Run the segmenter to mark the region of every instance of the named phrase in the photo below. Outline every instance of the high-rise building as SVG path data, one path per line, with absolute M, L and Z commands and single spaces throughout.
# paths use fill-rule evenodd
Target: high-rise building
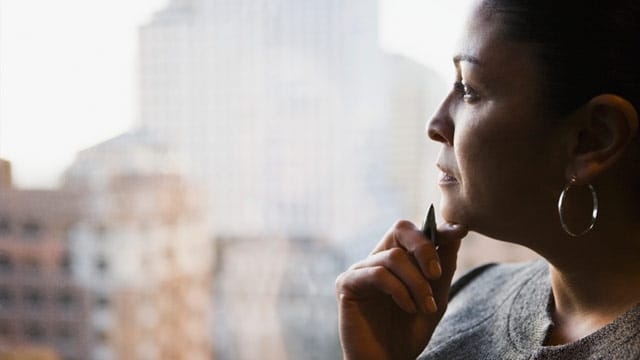
M 25 358 L 76 360 L 87 359 L 90 349 L 88 295 L 75 281 L 71 272 L 71 260 L 68 248 L 69 229 L 73 226 L 78 215 L 77 200 L 73 193 L 60 190 L 28 190 L 11 187 L 11 170 L 9 162 L 0 159 L 0 358 L 8 358 L 13 355 Z
M 213 351 L 211 333 L 213 244 L 210 240 L 209 229 L 199 199 L 201 193 L 181 175 L 179 168 L 166 148 L 142 133 L 132 132 L 104 142 L 79 153 L 75 162 L 66 173 L 65 186 L 80 193 L 80 215 L 70 232 L 70 244 L 73 272 L 77 279 L 91 294 L 94 300 L 90 308 L 93 348 L 90 359 L 210 359 Z
M 414 212 L 401 207 L 411 202 L 400 197 L 421 197 L 414 190 L 398 191 L 394 188 L 406 178 L 393 179 L 388 175 L 393 171 L 409 174 L 426 171 L 422 164 L 395 161 L 397 156 L 406 160 L 405 154 L 390 149 L 397 144 L 388 140 L 397 126 L 407 129 L 417 124 L 416 133 L 422 134 L 422 123 L 430 111 L 429 93 L 439 82 L 419 65 L 390 58 L 382 52 L 378 44 L 377 3 L 367 0 L 342 1 L 334 0 L 280 0 L 276 1 L 254 0 L 174 0 L 140 30 L 140 124 L 180 151 L 189 173 L 207 183 L 215 233 L 228 237 L 285 234 L 295 237 L 319 237 L 338 242 L 379 236 L 395 216 L 414 216 Z M 412 141 L 401 144 L 404 150 L 423 153 L 422 145 Z M 411 75 L 395 76 L 403 72 Z

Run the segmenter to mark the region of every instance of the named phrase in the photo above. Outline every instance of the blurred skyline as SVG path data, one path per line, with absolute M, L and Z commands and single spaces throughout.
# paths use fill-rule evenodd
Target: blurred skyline
M 138 120 L 137 49 L 138 27 L 146 23 L 154 12 L 166 4 L 166 0 L 113 1 L 61 0 L 54 2 L 39 0 L 0 0 L 0 156 L 13 162 L 16 185 L 26 187 L 55 187 L 61 173 L 73 160 L 78 151 L 132 128 Z M 385 51 L 409 56 L 434 70 L 447 83 L 452 72 L 450 57 L 466 2 L 459 0 L 444 3 L 431 0 L 380 0 L 380 45 Z

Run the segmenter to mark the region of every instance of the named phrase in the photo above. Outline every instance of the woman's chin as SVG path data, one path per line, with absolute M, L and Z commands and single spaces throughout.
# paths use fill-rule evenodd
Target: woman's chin
M 463 224 L 467 225 L 467 222 L 459 206 L 455 206 L 451 202 L 447 201 L 443 197 L 440 208 L 440 212 L 443 220 L 450 223 Z

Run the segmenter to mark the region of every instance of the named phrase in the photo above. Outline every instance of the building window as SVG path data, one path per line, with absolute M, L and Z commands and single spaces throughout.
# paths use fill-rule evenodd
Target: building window
M 61 270 L 65 273 L 69 273 L 71 272 L 72 262 L 71 256 L 69 253 L 65 252 L 62 256 L 60 262 L 60 266 Z
M 8 218 L 4 217 L 0 217 L 0 236 L 4 236 L 10 234 L 11 232 L 10 222 L 9 222 Z
M 96 300 L 96 305 L 100 308 L 108 308 L 110 305 L 110 301 L 108 297 L 104 295 L 99 295 Z
M 10 288 L 6 287 L 2 286 L 4 287 L 0 287 L 0 306 L 3 307 L 8 307 L 12 305 L 14 300 L 14 296 L 12 290 L 11 292 Z
M 13 262 L 9 254 L 4 253 L 0 253 L 0 273 L 7 273 L 12 271 L 13 269 Z
M 40 236 L 42 229 L 39 223 L 36 222 L 32 220 L 25 222 L 22 227 L 22 230 L 24 237 L 29 238 L 36 238 Z
M 107 331 L 103 330 L 97 330 L 95 334 L 96 339 L 99 344 L 106 344 L 108 341 L 108 335 Z
M 75 307 L 76 303 L 76 299 L 75 298 L 71 292 L 66 291 L 60 293 L 57 298 L 57 302 L 60 307 L 61 308 L 67 311 L 71 310 Z
M 30 289 L 25 292 L 24 299 L 27 305 L 34 308 L 38 308 L 43 306 L 44 302 L 44 296 L 42 292 L 36 289 Z
M 55 334 L 56 340 L 58 343 L 65 346 L 72 342 L 74 337 L 74 332 L 72 327 L 67 325 L 60 325 L 56 330 Z
M 30 341 L 37 343 L 41 343 L 45 341 L 46 337 L 45 328 L 41 324 L 37 323 L 30 323 L 25 329 L 25 337 Z
M 98 256 L 96 260 L 96 269 L 97 269 L 99 273 L 104 274 L 108 271 L 108 263 L 105 257 L 101 255 L 102 256 Z

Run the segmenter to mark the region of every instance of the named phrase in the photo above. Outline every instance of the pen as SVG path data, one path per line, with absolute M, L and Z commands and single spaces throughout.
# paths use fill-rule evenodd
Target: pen
M 439 246 L 436 236 L 436 226 L 435 213 L 433 204 L 431 204 L 425 217 L 424 222 L 422 228 L 422 233 L 427 237 L 433 242 L 435 246 Z

